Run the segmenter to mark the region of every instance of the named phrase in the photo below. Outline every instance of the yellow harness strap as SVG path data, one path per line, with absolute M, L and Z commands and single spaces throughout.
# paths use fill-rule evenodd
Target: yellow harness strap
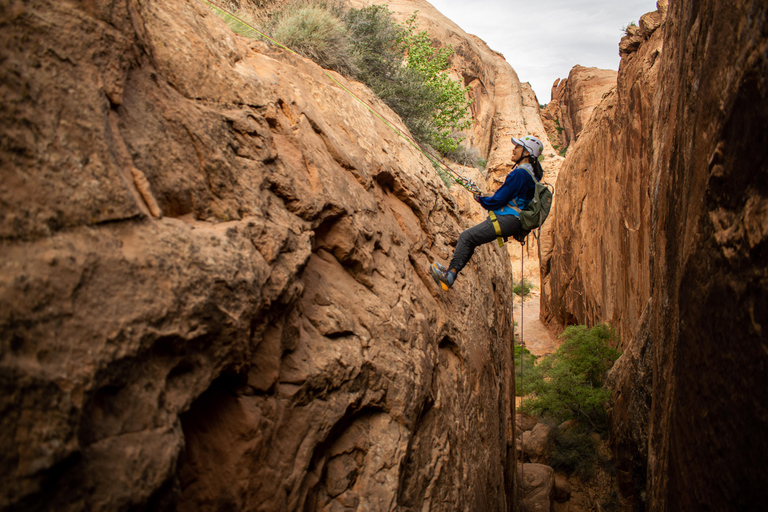
M 498 221 L 497 217 L 493 211 L 489 211 L 489 218 L 493 225 L 495 232 L 497 236 L 497 240 L 499 247 L 504 247 L 504 242 L 501 231 Z

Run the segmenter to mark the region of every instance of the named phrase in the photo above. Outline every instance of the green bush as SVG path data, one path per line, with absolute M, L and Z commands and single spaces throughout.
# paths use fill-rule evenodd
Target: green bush
M 603 387 L 603 378 L 620 354 L 611 344 L 618 344 L 618 337 L 612 328 L 603 323 L 591 328 L 584 326 L 569 326 L 561 336 L 565 340 L 555 353 L 545 358 L 533 369 L 525 380 L 525 392 L 533 397 L 525 401 L 522 408 L 541 417 L 549 417 L 558 423 L 570 419 L 585 421 L 598 433 L 606 429 L 606 414 L 605 405 L 610 397 L 610 391 Z
M 330 10 L 318 4 L 301 7 L 283 14 L 277 23 L 274 33 L 274 38 L 281 43 L 326 68 L 334 70 L 347 76 L 354 76 L 356 69 L 355 63 L 350 50 L 350 40 L 347 33 L 346 25 Z
M 471 102 L 464 87 L 450 78 L 447 72 L 449 58 L 453 52 L 451 47 L 436 48 L 425 31 L 416 32 L 417 13 L 403 24 L 396 24 L 386 6 L 374 5 L 359 9 L 346 7 L 340 3 L 326 3 L 321 0 L 307 3 L 296 1 L 262 9 L 258 12 L 258 28 L 267 34 L 272 34 L 275 40 L 323 66 L 363 82 L 394 111 L 400 116 L 417 141 L 433 147 L 445 156 L 460 151 L 459 144 L 463 139 L 457 134 L 471 125 L 468 108 Z M 232 16 L 216 11 L 234 31 L 248 37 L 261 38 L 255 31 Z M 249 15 L 239 12 L 239 18 L 253 18 Z
M 549 465 L 557 471 L 561 471 L 569 475 L 576 473 L 580 478 L 587 480 L 594 476 L 595 470 L 600 459 L 597 441 L 590 435 L 590 431 L 582 425 L 575 424 L 567 426 L 556 426 L 551 430 L 550 437 L 552 445 L 549 454 Z
M 513 280 L 513 285 L 512 292 L 516 295 L 522 297 L 524 300 L 527 295 L 529 295 L 534 286 L 532 283 L 523 277 L 519 282 Z
M 472 122 L 468 117 L 471 100 L 467 99 L 467 90 L 459 83 L 451 79 L 446 71 L 449 67 L 449 59 L 453 52 L 452 47 L 434 48 L 426 31 L 416 32 L 417 13 L 415 14 L 406 22 L 401 40 L 406 56 L 406 68 L 415 74 L 434 94 L 435 101 L 432 106 L 432 145 L 443 154 L 455 150 L 462 139 L 451 135 L 457 131 L 469 128 Z

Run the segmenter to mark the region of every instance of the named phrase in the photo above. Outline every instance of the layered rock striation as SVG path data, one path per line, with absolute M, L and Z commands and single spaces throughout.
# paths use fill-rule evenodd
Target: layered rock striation
M 640 27 L 621 42 L 622 58 L 616 90 L 605 97 L 563 165 L 558 184 L 559 197 L 550 232 L 552 250 L 542 262 L 544 280 L 542 310 L 547 319 L 558 324 L 611 322 L 620 330 L 624 354 L 611 372 L 612 402 L 610 414 L 612 441 L 624 510 L 757 510 L 761 506 L 768 448 L 764 433 L 768 427 L 768 388 L 765 370 L 768 360 L 763 325 L 768 317 L 766 253 L 768 246 L 768 202 L 766 141 L 768 60 L 767 5 L 745 0 L 726 5 L 685 0 L 669 5 L 660 1 L 658 11 L 642 17 Z
M 0 9 L 2 52 L 0 270 L 0 423 L 0 508 L 18 510 L 501 510 L 511 504 L 514 478 L 510 282 L 507 264 L 490 246 L 479 249 L 450 294 L 440 294 L 425 272 L 431 259 L 447 260 L 460 231 L 479 219 L 467 192 L 445 188 L 430 162 L 307 59 L 234 36 L 201 2 L 121 0 L 65 3 L 12 1 Z M 333 76 L 404 129 L 364 86 Z

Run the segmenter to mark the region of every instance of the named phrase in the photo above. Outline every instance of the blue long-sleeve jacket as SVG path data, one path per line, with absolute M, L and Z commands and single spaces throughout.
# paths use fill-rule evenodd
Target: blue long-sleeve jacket
M 493 211 L 497 215 L 514 215 L 519 217 L 519 215 L 509 204 L 514 198 L 516 204 L 521 210 L 525 209 L 529 202 L 533 199 L 535 188 L 535 184 L 533 178 L 526 169 L 527 168 L 533 172 L 532 165 L 525 163 L 517 167 L 507 175 L 505 181 L 499 189 L 491 197 L 480 197 L 478 201 L 484 209 Z

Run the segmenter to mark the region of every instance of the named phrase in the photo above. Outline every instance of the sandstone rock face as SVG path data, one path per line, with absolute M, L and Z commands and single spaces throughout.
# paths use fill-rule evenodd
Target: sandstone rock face
M 639 53 L 622 62 L 616 90 L 609 92 L 593 113 L 590 129 L 582 133 L 563 165 L 557 181 L 557 201 L 546 227 L 546 239 L 552 243 L 542 257 L 542 287 L 541 316 L 543 320 L 561 325 L 609 322 L 616 327 L 625 343 L 631 338 L 650 294 L 650 215 L 651 205 L 649 186 L 651 162 L 634 148 L 652 147 L 653 95 L 657 87 L 658 57 L 662 43 L 662 31 L 657 31 Z M 616 148 L 607 148 L 605 141 L 608 136 L 616 139 Z M 631 108 L 617 109 L 619 102 L 631 102 Z M 607 179 L 617 173 L 621 172 L 619 179 Z M 640 94 L 641 88 L 649 94 Z
M 617 72 L 612 70 L 606 70 L 593 67 L 587 68 L 578 65 L 571 69 L 567 79 L 557 80 L 553 86 L 551 99 L 542 114 L 548 134 L 555 137 L 558 145 L 564 148 L 569 146 L 576 141 L 591 117 L 594 109 L 611 90 L 616 87 L 617 77 Z
M 558 502 L 567 502 L 571 495 L 571 489 L 568 480 L 567 476 L 561 473 L 555 473 L 554 482 L 554 499 Z
M 604 98 L 564 164 L 558 183 L 560 193 L 552 229 L 552 257 L 541 263 L 548 271 L 543 288 L 548 319 L 562 324 L 610 321 L 621 331 L 623 354 L 611 373 L 613 396 L 610 420 L 623 507 L 627 510 L 747 510 L 759 507 L 768 473 L 765 463 L 768 458 L 765 370 L 768 360 L 762 329 L 768 315 L 766 253 L 768 249 L 768 188 L 765 183 L 768 111 L 765 83 L 768 5 L 754 1 L 702 5 L 686 0 L 668 6 L 660 1 L 658 14 L 642 17 L 637 48 L 623 54 L 616 91 Z
M 307 60 L 233 35 L 201 2 L 125 0 L 67 2 L 13 1 L 1 9 L 2 75 L 0 221 L 0 468 L 0 508 L 18 510 L 504 510 L 513 494 L 514 465 L 508 445 L 514 438 L 509 271 L 492 247 L 480 248 L 450 294 L 439 293 L 425 272 L 430 259 L 447 259 L 460 231 L 477 220 L 470 196 L 457 187 L 447 190 L 429 162 Z M 378 109 L 393 115 L 362 86 L 334 76 Z

